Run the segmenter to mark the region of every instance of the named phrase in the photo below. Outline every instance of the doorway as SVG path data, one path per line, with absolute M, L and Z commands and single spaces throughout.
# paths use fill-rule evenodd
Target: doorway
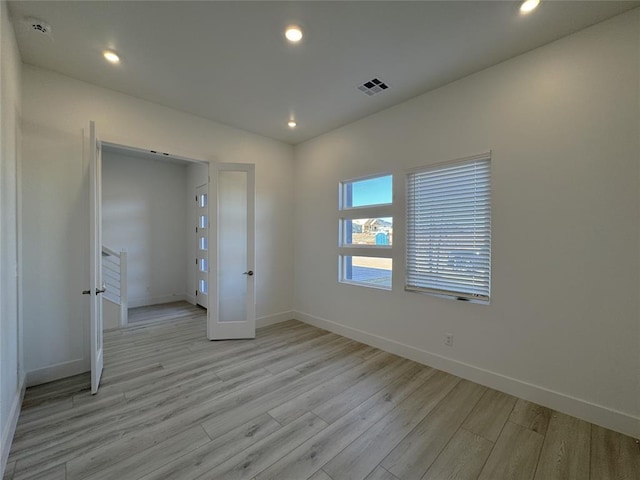
M 105 144 L 103 149 L 102 196 L 102 248 L 103 276 L 108 288 L 104 295 L 105 329 L 124 327 L 142 318 L 146 321 L 161 321 L 169 316 L 160 313 L 164 304 L 170 312 L 182 303 L 194 305 L 201 302 L 196 302 L 196 270 L 209 268 L 206 261 L 199 265 L 190 264 L 196 257 L 192 220 L 196 214 L 192 193 L 197 184 L 207 190 L 208 168 L 204 165 L 151 153 L 134 151 Z M 118 318 L 110 313 L 121 314 L 125 314 Z M 153 311 L 154 315 L 147 315 L 146 311 Z M 114 303 L 122 308 L 111 308 Z

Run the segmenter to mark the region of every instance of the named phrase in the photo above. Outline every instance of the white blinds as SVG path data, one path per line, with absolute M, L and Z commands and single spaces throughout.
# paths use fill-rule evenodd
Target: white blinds
M 407 248 L 406 290 L 444 294 L 466 299 L 489 300 L 490 292 L 491 246 L 491 185 L 490 154 L 426 168 L 407 174 Z

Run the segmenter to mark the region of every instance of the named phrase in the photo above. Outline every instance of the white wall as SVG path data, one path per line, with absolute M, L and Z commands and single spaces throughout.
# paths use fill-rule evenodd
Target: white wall
M 82 82 L 45 70 L 25 65 L 23 71 L 24 290 L 38 292 L 38 302 L 25 302 L 24 309 L 26 369 L 30 372 L 27 381 L 34 383 L 88 370 L 87 337 L 88 299 L 80 294 L 88 282 L 88 214 L 87 163 L 83 158 L 83 129 L 87 128 L 89 120 L 95 120 L 100 138 L 108 142 L 150 150 L 157 150 L 195 159 L 256 163 L 257 228 L 256 261 L 257 315 L 264 321 L 290 317 L 292 302 L 292 172 L 293 150 L 289 145 Z
M 23 388 L 22 329 L 20 317 L 20 236 L 19 232 L 20 212 L 19 192 L 20 186 L 20 131 L 21 101 L 20 88 L 21 62 L 7 8 L 5 0 L 0 2 L 0 205 L 0 477 L 3 473 L 20 410 L 21 396 Z
M 192 163 L 187 166 L 186 214 L 187 218 L 186 228 L 187 242 L 187 273 L 186 279 L 188 296 L 187 300 L 194 304 L 196 303 L 195 293 L 196 289 L 196 276 L 197 268 L 195 263 L 196 255 L 196 244 L 195 227 L 197 222 L 196 213 L 195 191 L 197 187 L 208 183 L 208 170 L 206 165 L 196 163 Z
M 117 251 L 125 248 L 128 253 L 128 298 L 129 308 L 173 301 L 184 300 L 187 292 L 186 272 L 187 268 L 187 220 L 185 213 L 187 206 L 187 166 L 157 159 L 127 157 L 104 149 L 103 154 L 102 210 L 103 244 Z
M 640 11 L 635 10 L 299 145 L 296 149 L 295 192 L 295 316 L 487 384 L 627 433 L 640 435 L 639 340 L 639 101 Z M 486 306 L 404 292 L 404 170 L 484 152 L 492 149 L 493 204 L 492 305 Z M 379 172 L 393 172 L 395 193 L 394 286 L 391 292 L 337 284 L 338 181 Z M 454 333 L 454 347 L 444 346 L 445 332 Z

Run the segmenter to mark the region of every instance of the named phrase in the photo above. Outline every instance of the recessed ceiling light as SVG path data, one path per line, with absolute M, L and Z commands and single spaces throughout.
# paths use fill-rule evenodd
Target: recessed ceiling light
M 541 0 L 526 0 L 521 4 L 520 11 L 523 13 L 528 13 L 535 9 L 539 4 Z
M 112 63 L 116 64 L 120 62 L 120 59 L 118 55 L 114 52 L 110 50 L 105 50 L 103 53 L 104 58 L 111 63 Z
M 295 43 L 299 42 L 302 39 L 303 35 L 302 31 L 301 31 L 300 27 L 296 26 L 291 26 L 287 28 L 285 32 L 285 36 L 290 42 Z
M 294 128 L 298 125 L 297 124 L 294 120 L 290 120 L 288 123 L 288 125 L 290 128 Z

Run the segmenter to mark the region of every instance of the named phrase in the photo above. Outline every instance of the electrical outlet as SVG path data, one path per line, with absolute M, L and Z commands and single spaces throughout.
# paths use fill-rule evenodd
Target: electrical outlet
M 453 334 L 449 333 L 446 333 L 445 336 L 445 345 L 450 347 L 453 346 Z

